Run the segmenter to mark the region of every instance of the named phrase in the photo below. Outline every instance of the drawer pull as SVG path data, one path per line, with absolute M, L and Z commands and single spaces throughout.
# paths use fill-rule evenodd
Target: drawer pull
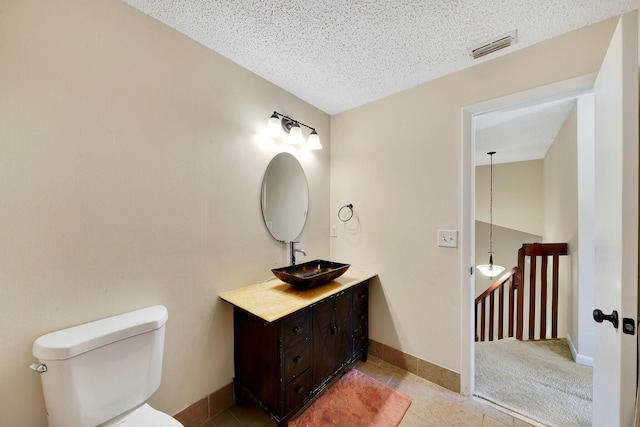
M 337 325 L 334 325 L 331 329 L 331 334 L 333 335 L 337 335 L 339 329 Z
M 366 316 L 363 314 L 360 315 L 360 320 L 365 320 Z
M 299 394 L 303 393 L 305 389 L 304 386 L 300 385 L 295 388 L 295 392 Z
M 366 297 L 366 294 L 359 294 L 358 297 L 360 299 L 362 299 Z
M 292 333 L 294 334 L 298 334 L 302 329 L 302 327 L 301 326 L 297 326 L 293 328 Z
M 301 355 L 297 355 L 299 356 L 296 356 L 293 360 L 294 363 L 298 363 L 302 360 L 302 356 Z

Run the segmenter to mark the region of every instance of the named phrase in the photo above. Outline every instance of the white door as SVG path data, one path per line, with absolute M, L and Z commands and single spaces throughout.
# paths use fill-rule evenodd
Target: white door
M 637 12 L 633 11 L 621 17 L 596 80 L 594 92 L 595 102 L 595 214 L 596 220 L 595 243 L 595 307 L 608 315 L 614 310 L 618 312 L 620 324 L 616 330 L 608 320 L 595 325 L 593 388 L 593 427 L 632 426 L 633 422 L 636 386 L 636 335 L 623 334 L 623 318 L 628 318 L 635 325 L 637 316 L 638 254 L 638 101 Z

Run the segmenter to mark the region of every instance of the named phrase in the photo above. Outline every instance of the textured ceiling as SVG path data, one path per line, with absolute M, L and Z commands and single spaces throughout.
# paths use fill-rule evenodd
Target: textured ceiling
M 333 115 L 553 37 L 634 9 L 636 0 L 282 0 L 278 1 L 244 0 L 122 0 L 329 114 Z M 476 117 L 476 164 L 488 164 L 487 151 L 495 151 L 494 164 L 543 158 L 576 100 L 565 100 L 514 110 L 496 112 Z M 477 60 L 471 58 L 469 49 L 517 29 L 517 44 Z
M 341 112 L 487 60 L 633 9 L 636 0 L 307 0 L 123 0 L 128 3 L 331 115 Z M 475 61 L 470 58 L 469 49 L 516 29 L 518 44 Z

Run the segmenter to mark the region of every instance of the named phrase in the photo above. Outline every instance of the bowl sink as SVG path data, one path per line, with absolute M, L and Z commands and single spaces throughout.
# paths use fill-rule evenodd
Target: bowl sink
M 284 282 L 299 288 L 309 288 L 323 284 L 333 280 L 342 275 L 350 266 L 350 264 L 346 264 L 321 260 L 312 261 L 286 267 L 271 270 L 276 277 Z

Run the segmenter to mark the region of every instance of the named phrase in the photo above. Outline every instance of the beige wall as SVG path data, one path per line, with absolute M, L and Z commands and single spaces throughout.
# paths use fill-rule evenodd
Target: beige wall
M 380 281 L 372 287 L 370 336 L 375 340 L 457 372 L 461 372 L 461 342 L 462 274 L 467 274 L 470 266 L 460 258 L 460 247 L 455 249 L 436 247 L 436 233 L 439 228 L 461 230 L 462 198 L 462 148 L 462 107 L 597 71 L 615 26 L 615 20 L 608 20 L 442 78 L 332 117 L 331 198 L 331 221 L 338 224 L 339 237 L 331 240 L 331 256 L 379 272 Z M 344 203 L 353 203 L 357 216 L 347 224 L 340 224 L 334 215 Z M 470 236 L 459 236 L 462 241 Z
M 547 153 L 543 161 L 544 187 L 544 231 L 543 235 L 546 242 L 570 241 L 577 238 L 577 223 L 578 201 L 577 181 L 578 177 L 577 154 L 577 107 L 574 107 L 571 111 Z
M 576 337 L 578 302 L 577 250 L 578 246 L 578 199 L 577 106 L 573 107 L 544 159 L 544 229 L 543 240 L 550 243 L 565 242 L 569 244 L 569 255 L 560 258 L 559 283 L 559 306 L 558 333 L 560 337 L 565 337 L 568 331 L 572 331 L 571 336 Z
M 503 227 L 531 234 L 543 235 L 543 160 L 532 160 L 493 165 L 493 223 Z M 476 198 L 475 211 L 477 220 L 489 223 L 490 166 L 478 166 L 476 170 L 475 192 Z
M 269 159 L 284 147 L 260 135 L 271 111 L 277 110 L 317 127 L 326 148 L 320 152 L 297 154 L 308 176 L 311 195 L 309 221 L 300 239 L 309 259 L 329 257 L 329 223 L 338 225 L 339 238 L 331 239 L 331 258 L 379 272 L 380 280 L 371 291 L 371 338 L 458 372 L 460 363 L 460 249 L 436 248 L 437 228 L 461 229 L 460 110 L 463 106 L 591 72 L 597 69 L 615 23 L 611 20 L 577 31 L 364 106 L 331 118 L 331 154 L 329 148 L 330 117 L 119 1 L 110 0 L 42 2 L 27 0 L 3 3 L 0 18 L 0 138 L 2 150 L 0 157 L 0 262 L 2 296 L 0 303 L 0 425 L 32 427 L 46 425 L 38 375 L 29 370 L 32 342 L 38 335 L 90 320 L 154 304 L 165 304 L 169 310 L 163 384 L 150 403 L 171 414 L 231 381 L 233 368 L 231 309 L 216 298 L 218 293 L 271 277 L 269 269 L 287 262 L 284 246 L 272 240 L 261 221 L 258 190 Z M 342 225 L 335 213 L 345 203 L 354 203 L 355 219 Z M 331 189 L 329 185 L 329 155 L 331 159 Z
M 309 259 L 329 257 L 329 116 L 117 0 L 61 0 L 54 2 L 23 0 L 3 3 L 0 18 L 0 266 L 0 426 L 45 427 L 46 421 L 39 375 L 30 370 L 32 342 L 42 334 L 95 319 L 156 304 L 169 307 L 163 381 L 151 403 L 164 412 L 175 413 L 233 380 L 232 308 L 216 299 L 219 293 L 272 277 L 270 269 L 289 262 L 284 246 L 271 238 L 262 221 L 259 194 L 263 173 L 270 159 L 284 146 L 261 135 L 273 109 L 315 126 L 326 148 L 319 152 L 296 152 L 307 175 L 311 195 L 308 223 L 300 239 Z

